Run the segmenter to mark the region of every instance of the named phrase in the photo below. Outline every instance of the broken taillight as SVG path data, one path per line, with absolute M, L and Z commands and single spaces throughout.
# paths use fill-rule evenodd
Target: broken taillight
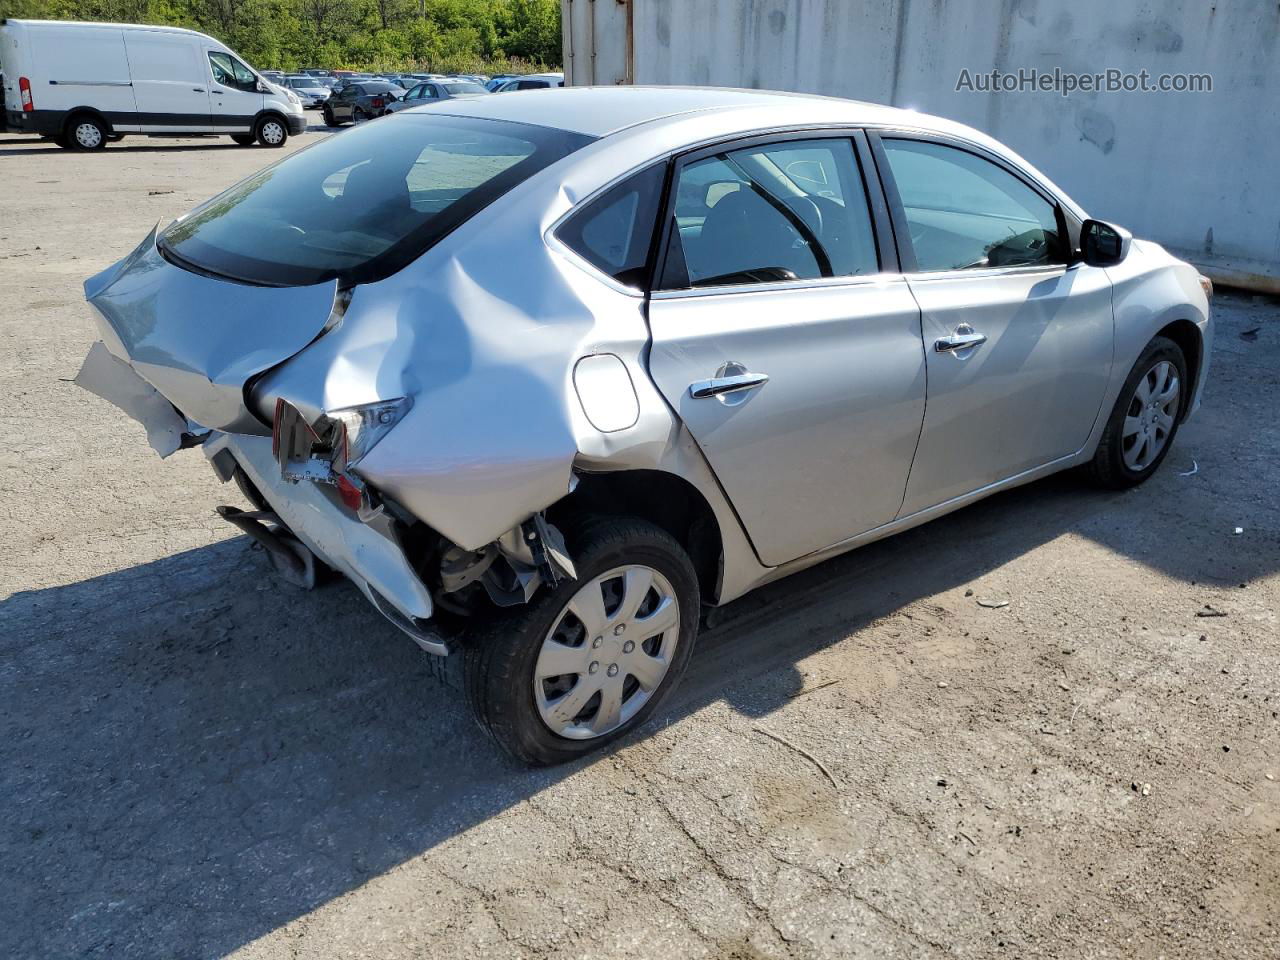
M 358 511 L 362 505 L 363 495 L 361 490 L 347 474 L 340 474 L 336 484 L 339 495 L 343 503 L 351 510 Z
M 23 112 L 29 112 L 34 109 L 34 105 L 30 82 L 25 76 L 19 78 L 19 87 Z

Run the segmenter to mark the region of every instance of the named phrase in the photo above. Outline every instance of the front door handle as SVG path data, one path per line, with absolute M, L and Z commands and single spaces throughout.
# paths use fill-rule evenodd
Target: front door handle
M 201 93 L 205 92 L 203 87 L 193 87 L 192 91 L 197 93 Z
M 967 350 L 978 346 L 987 341 L 986 335 L 977 332 L 967 325 L 961 325 L 953 334 L 936 340 L 934 345 L 937 352 L 946 352 Z
M 689 387 L 690 395 L 696 399 L 710 398 L 757 388 L 768 382 L 768 374 L 745 372 L 738 374 L 718 377 L 693 382 Z

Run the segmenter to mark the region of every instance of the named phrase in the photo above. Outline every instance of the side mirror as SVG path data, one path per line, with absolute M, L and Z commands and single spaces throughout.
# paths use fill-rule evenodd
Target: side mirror
M 1099 220 L 1089 219 L 1082 225 L 1080 237 L 1081 258 L 1084 263 L 1093 266 L 1103 267 L 1115 265 L 1123 261 L 1129 253 L 1132 237 L 1130 232 L 1119 226 Z

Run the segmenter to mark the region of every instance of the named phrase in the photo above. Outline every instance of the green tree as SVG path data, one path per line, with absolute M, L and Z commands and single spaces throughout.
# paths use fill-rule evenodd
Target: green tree
M 203 31 L 230 45 L 259 69 L 298 69 L 306 67 L 361 69 L 425 69 L 474 72 L 514 72 L 544 70 L 560 62 L 560 0 L 0 0 L 0 17 L 177 25 Z

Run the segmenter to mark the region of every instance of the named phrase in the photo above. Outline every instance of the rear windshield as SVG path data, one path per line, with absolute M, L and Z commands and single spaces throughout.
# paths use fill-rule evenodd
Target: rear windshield
M 487 92 L 483 86 L 477 83 L 469 82 L 461 82 L 457 83 L 446 83 L 442 85 L 450 94 L 483 93 Z
M 373 81 L 369 82 L 363 82 L 358 85 L 364 94 L 376 94 L 401 89 L 399 86 L 388 81 Z
M 178 265 L 244 282 L 277 286 L 305 285 L 337 278 L 345 283 L 372 282 L 395 273 L 494 200 L 534 174 L 593 140 L 581 134 L 515 122 L 407 113 L 361 125 L 331 137 L 248 178 L 203 205 L 164 231 L 159 240 L 161 252 Z

